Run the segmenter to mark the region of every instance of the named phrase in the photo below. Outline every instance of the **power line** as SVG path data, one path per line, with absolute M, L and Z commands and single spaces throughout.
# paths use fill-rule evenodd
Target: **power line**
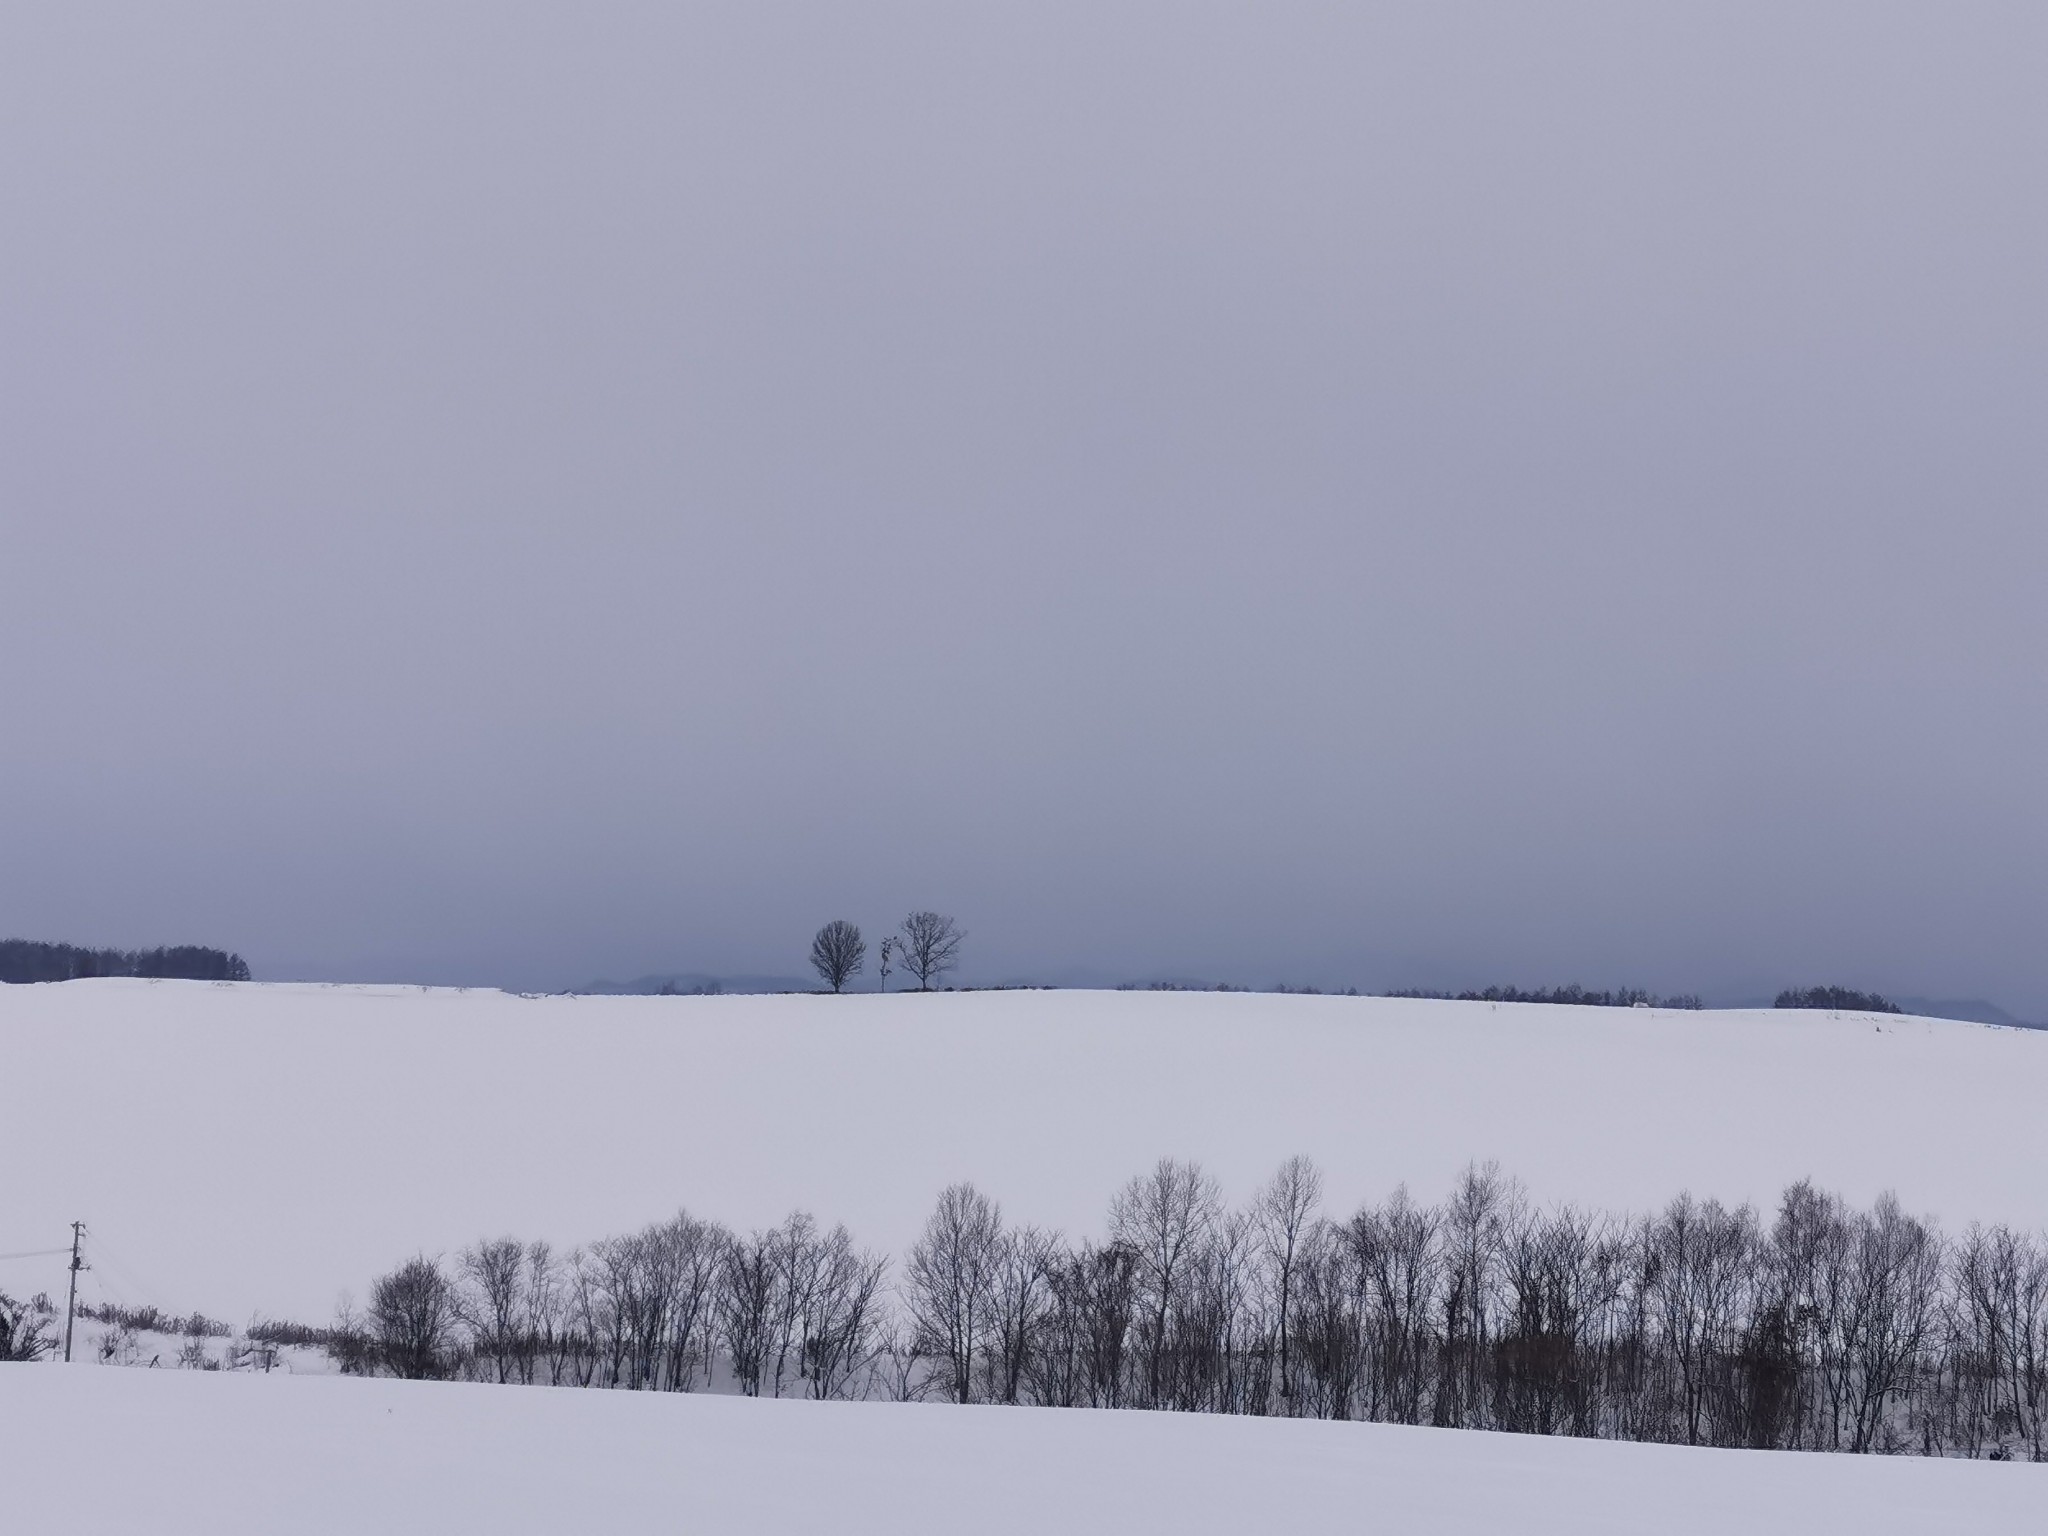
M 103 1269 L 110 1266 L 114 1273 L 122 1276 L 126 1285 L 145 1293 L 151 1289 L 138 1273 L 117 1254 L 95 1233 L 88 1233 L 88 1248 L 93 1258 Z
M 71 1251 L 67 1246 L 54 1249 L 46 1250 L 36 1250 L 13 1253 L 0 1254 L 0 1261 L 57 1256 L 67 1254 Z
M 102 1305 L 110 1304 L 127 1309 L 132 1300 L 125 1287 L 116 1283 L 109 1273 L 101 1266 L 101 1256 L 94 1256 L 86 1266 L 86 1272 L 91 1277 L 86 1288 L 97 1295 Z M 85 1252 L 92 1254 L 90 1247 Z
M 87 1238 L 89 1251 L 96 1264 L 102 1267 L 102 1283 L 107 1282 L 106 1268 L 110 1266 L 114 1275 L 121 1277 L 122 1285 L 110 1287 L 116 1291 L 127 1290 L 145 1299 L 151 1304 L 160 1306 L 169 1304 L 174 1298 L 152 1284 L 135 1266 L 110 1248 L 101 1235 L 95 1231 L 88 1231 Z

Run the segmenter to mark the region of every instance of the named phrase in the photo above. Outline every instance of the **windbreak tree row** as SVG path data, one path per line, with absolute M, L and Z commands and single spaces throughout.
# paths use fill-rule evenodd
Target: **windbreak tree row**
M 145 950 L 92 949 L 69 944 L 0 939 L 0 983 L 26 984 L 106 977 L 130 977 L 216 981 L 249 981 L 250 969 L 240 955 L 209 947 L 192 945 L 162 946 Z
M 1341 1220 L 1323 1214 L 1319 1171 L 1293 1158 L 1247 1207 L 1232 1209 L 1200 1166 L 1167 1159 L 1117 1192 L 1099 1239 L 1007 1223 L 995 1202 L 968 1184 L 948 1188 L 900 1266 L 798 1212 L 777 1228 L 740 1234 L 690 1215 L 567 1253 L 507 1238 L 476 1244 L 448 1264 L 419 1256 L 375 1282 L 365 1311 L 342 1316 L 330 1346 L 348 1371 L 559 1385 L 1268 1414 L 1723 1446 L 2043 1459 L 2048 1415 L 2048 1242 L 2001 1225 L 1946 1235 L 1887 1196 L 1861 1211 L 1803 1181 L 1786 1190 L 1772 1217 L 1683 1194 L 1651 1216 L 1538 1207 L 1493 1166 L 1469 1168 L 1446 1201 L 1424 1205 L 1402 1190 Z
M 243 982 L 251 981 L 251 972 L 247 962 L 238 954 L 206 946 L 176 945 L 126 953 L 104 952 L 105 962 L 111 967 L 124 965 L 126 969 L 107 969 L 103 974 L 145 978 Z

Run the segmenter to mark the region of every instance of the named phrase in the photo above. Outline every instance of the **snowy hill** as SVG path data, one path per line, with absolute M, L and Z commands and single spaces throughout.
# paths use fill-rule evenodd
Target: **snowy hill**
M 973 1179 L 1017 1219 L 1096 1233 L 1110 1192 L 1163 1154 L 1202 1160 L 1239 1199 L 1296 1151 L 1321 1163 L 1336 1214 L 1403 1181 L 1433 1199 L 1470 1159 L 1496 1158 L 1539 1199 L 1648 1209 L 1682 1189 L 1768 1205 L 1802 1175 L 1864 1203 L 1886 1188 L 1954 1228 L 1976 1218 L 2048 1226 L 2048 1187 L 2039 1176 L 2041 1106 L 2048 1103 L 2048 1034 L 1926 1019 L 1776 1012 L 1663 1012 L 1307 996 L 1055 992 L 824 997 L 523 997 L 488 991 L 108 980 L 0 989 L 0 1057 L 45 1085 L 0 1116 L 0 1165 L 9 1171 L 0 1253 L 56 1246 L 82 1218 L 117 1262 L 87 1274 L 84 1294 L 243 1321 L 255 1312 L 324 1322 L 337 1297 L 410 1252 L 442 1253 L 498 1231 L 573 1243 L 689 1209 L 742 1228 L 775 1222 L 795 1206 L 847 1223 L 861 1242 L 900 1254 L 946 1183 Z M 11 1262 L 0 1287 L 62 1295 L 62 1259 Z
M 866 1533 L 1227 1532 L 1363 1529 L 1482 1536 L 1508 1532 L 1686 1536 L 1854 1531 L 1873 1536 L 1919 1536 L 1938 1531 L 2017 1533 L 2038 1530 L 2044 1494 L 2041 1468 L 1951 1461 L 1737 1452 L 1367 1425 L 1143 1413 L 787 1401 L 77 1368 L 12 1370 L 0 1395 L 0 1444 L 28 1475 L 10 1480 L 9 1528 L 51 1533 L 203 1530 L 220 1536 L 485 1531 L 511 1536 L 607 1528 Z

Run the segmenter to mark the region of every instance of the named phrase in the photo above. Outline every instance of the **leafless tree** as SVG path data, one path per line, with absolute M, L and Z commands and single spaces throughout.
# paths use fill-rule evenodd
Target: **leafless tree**
M 884 1256 L 855 1248 L 847 1229 L 841 1224 L 815 1246 L 801 1319 L 801 1373 L 813 1398 L 825 1399 L 843 1395 L 874 1362 L 880 1345 L 878 1331 L 882 1322 L 882 1282 L 889 1264 Z
M 1502 1176 L 1495 1163 L 1467 1166 L 1444 1209 L 1444 1272 L 1442 1356 L 1433 1422 L 1451 1427 L 1474 1424 L 1484 1398 L 1486 1366 L 1492 1332 L 1499 1258 L 1507 1225 L 1520 1210 L 1520 1188 Z
M 1017 1403 L 1052 1304 L 1052 1275 L 1063 1255 L 1057 1236 L 1029 1226 L 1006 1231 L 999 1238 L 991 1291 L 990 1332 L 992 1341 L 984 1361 L 984 1395 L 991 1401 L 1009 1404 Z
M 1754 1212 L 1746 1205 L 1729 1210 L 1715 1201 L 1697 1202 L 1683 1193 L 1669 1205 L 1650 1233 L 1649 1260 L 1655 1271 L 1652 1290 L 1665 1349 L 1678 1374 L 1680 1431 L 1687 1444 L 1700 1444 L 1710 1428 L 1707 1413 L 1715 1365 L 1736 1336 L 1746 1287 L 1754 1273 L 1751 1262 L 1757 1234 Z
M 472 1346 L 479 1365 L 489 1364 L 498 1383 L 508 1383 L 519 1370 L 526 1254 L 521 1242 L 508 1237 L 482 1241 L 462 1252 L 458 1266 L 460 1281 L 455 1295 L 458 1315 L 471 1334 Z
M 952 918 L 930 911 L 915 911 L 904 920 L 896 950 L 906 970 L 918 979 L 920 991 L 930 991 L 934 980 L 956 967 L 959 948 L 965 936 Z
M 580 1329 L 588 1345 L 597 1372 L 607 1388 L 629 1384 L 628 1366 L 633 1350 L 636 1322 L 633 1288 L 635 1256 L 631 1236 L 601 1239 L 574 1255 L 573 1283 Z
M 565 1340 L 563 1371 L 570 1384 L 586 1388 L 600 1377 L 603 1358 L 609 1351 L 610 1320 L 605 1316 L 605 1299 L 599 1279 L 599 1267 L 590 1251 L 578 1247 L 570 1251 L 561 1265 L 561 1303 Z M 611 1379 L 605 1376 L 602 1385 L 612 1385 Z
M 1314 1221 L 1302 1234 L 1295 1248 L 1290 1300 L 1293 1394 L 1282 1406 L 1282 1412 L 1322 1418 L 1346 1418 L 1363 1408 L 1359 1403 L 1365 1360 L 1365 1281 L 1342 1229 L 1327 1220 Z
M 1593 1434 L 1595 1337 L 1622 1286 L 1613 1224 L 1569 1207 L 1547 1214 L 1518 1210 L 1503 1225 L 1501 1256 L 1504 1306 L 1489 1365 L 1492 1382 L 1492 1421 L 1495 1427 L 1519 1432 Z
M 879 947 L 878 961 L 879 990 L 886 994 L 887 980 L 893 968 L 893 962 L 896 957 L 897 945 L 894 936 L 884 937 Z
M 1251 1213 L 1222 1211 L 1196 1245 L 1171 1317 L 1163 1377 L 1163 1404 L 1184 1411 L 1239 1413 L 1266 1409 L 1271 1393 L 1273 1319 L 1266 1303 L 1255 1222 Z
M 583 1267 L 591 1337 L 598 1342 L 604 1358 L 608 1384 L 641 1390 L 689 1391 L 709 1361 L 714 1288 L 730 1237 L 721 1228 L 684 1213 L 640 1232 L 594 1244 Z
M 1903 1213 L 1894 1194 L 1882 1194 L 1873 1211 L 1858 1218 L 1849 1303 L 1842 1320 L 1845 1351 L 1852 1360 L 1856 1391 L 1851 1413 L 1851 1452 L 1875 1449 L 1885 1425 L 1886 1406 L 1906 1390 L 1934 1321 L 1944 1253 L 1940 1239 L 1930 1227 Z
M 772 1395 L 781 1398 L 791 1365 L 795 1364 L 801 1379 L 803 1347 L 802 1325 L 812 1306 L 812 1295 L 818 1283 L 822 1249 L 815 1220 L 807 1212 L 794 1212 L 772 1236 L 770 1253 L 774 1274 L 767 1354 L 772 1361 Z
M 991 1323 L 1001 1250 L 1001 1223 L 999 1209 L 969 1183 L 947 1187 L 910 1254 L 906 1270 L 906 1299 L 925 1351 L 941 1363 L 947 1395 L 961 1404 L 972 1400 L 976 1362 L 984 1348 Z
M 1137 1260 L 1131 1249 L 1114 1243 L 1099 1247 L 1086 1243 L 1062 1259 L 1056 1255 L 1049 1276 L 1051 1299 L 1039 1345 L 1027 1359 L 1026 1372 L 1037 1401 L 1059 1406 L 1123 1407 L 1129 1399 L 1128 1343 L 1133 1328 L 1137 1298 Z
M 857 926 L 844 920 L 834 920 L 823 926 L 814 937 L 810 957 L 813 968 L 835 994 L 841 992 L 849 979 L 863 970 L 866 956 L 866 945 Z
M 670 1391 L 690 1391 L 700 1371 L 708 1373 L 711 1364 L 714 1297 L 719 1268 L 732 1237 L 722 1226 L 680 1213 L 668 1223 L 648 1233 L 650 1251 L 659 1256 L 667 1281 L 666 1358 L 662 1384 Z
M 2044 1436 L 2043 1415 L 2048 1412 L 2048 1296 L 2048 1255 L 2033 1238 L 2003 1226 L 1970 1228 L 1954 1259 L 1955 1310 L 1961 1344 L 1961 1385 L 1968 1435 L 2009 1456 L 2015 1443 L 2029 1448 L 2038 1461 Z M 1964 1449 L 1976 1455 L 1973 1443 Z
M 522 1355 L 522 1380 L 531 1384 L 541 1363 L 545 1362 L 550 1386 L 562 1384 L 573 1342 L 565 1307 L 565 1290 L 560 1266 L 548 1242 L 536 1240 L 528 1245 L 525 1258 L 526 1270 L 522 1288 L 524 1301 L 522 1324 L 524 1344 Z
M 1305 1156 L 1289 1157 L 1259 1197 L 1254 1210 L 1261 1244 L 1271 1268 L 1275 1291 L 1280 1403 L 1283 1414 L 1290 1411 L 1294 1395 L 1291 1368 L 1291 1309 L 1296 1271 L 1304 1238 L 1314 1222 L 1322 1193 L 1322 1174 Z
M 1853 1219 L 1841 1200 L 1803 1179 L 1785 1189 L 1771 1233 L 1768 1272 L 1764 1278 L 1766 1326 L 1782 1330 L 1799 1382 L 1794 1384 L 1787 1438 L 1794 1448 L 1838 1448 L 1853 1386 L 1850 1364 L 1842 1343 L 1841 1321 L 1849 1290 Z
M 893 1402 L 923 1401 L 929 1396 L 933 1382 L 921 1330 L 892 1316 L 879 1327 L 876 1336 L 872 1377 L 883 1396 Z
M 1230 1211 L 1199 1167 L 1166 1160 L 1118 1193 L 1101 1247 L 1026 1228 L 1007 1232 L 995 1203 L 966 1184 L 946 1190 L 906 1264 L 899 1312 L 882 1286 L 887 1262 L 802 1213 L 742 1240 L 686 1215 L 557 1259 L 545 1245 L 489 1240 L 461 1253 L 452 1280 L 422 1256 L 377 1281 L 365 1317 L 344 1310 L 324 1340 L 343 1370 L 688 1391 L 721 1364 L 748 1394 L 919 1397 L 1341 1417 L 1644 1440 L 2042 1459 L 2048 1428 L 2048 1249 L 2037 1234 L 1976 1227 L 1952 1244 L 1888 1195 L 1861 1212 L 1803 1182 L 1788 1189 L 1768 1231 L 1749 1210 L 1681 1197 L 1653 1217 L 1531 1210 L 1495 1168 L 1471 1167 L 1441 1205 L 1420 1206 L 1403 1191 L 1341 1224 L 1317 1218 L 1315 1170 L 1295 1159 L 1244 1210 Z M 6 1351 L 23 1351 L 21 1308 L 0 1308 Z
M 451 1374 L 457 1322 L 453 1287 L 436 1262 L 421 1255 L 373 1282 L 368 1317 L 379 1364 L 402 1379 L 439 1379 Z
M 745 1238 L 736 1238 L 727 1245 L 720 1264 L 714 1306 L 717 1330 L 735 1379 L 746 1396 L 757 1396 L 761 1393 L 774 1322 L 779 1303 L 778 1233 L 757 1231 Z
M 723 1242 L 712 1304 L 718 1335 L 743 1394 L 780 1396 L 791 1381 L 808 1382 L 813 1396 L 837 1395 L 874 1355 L 874 1334 L 881 1321 L 876 1299 L 886 1261 L 855 1249 L 843 1225 L 822 1237 L 812 1216 L 796 1211 L 778 1228 Z
M 373 1375 L 378 1367 L 378 1352 L 366 1319 L 356 1308 L 349 1293 L 342 1292 L 333 1322 L 327 1331 L 327 1351 L 342 1375 Z
M 1162 1403 L 1170 1325 L 1202 1243 L 1208 1239 L 1221 1215 L 1220 1191 L 1215 1180 L 1198 1165 L 1164 1157 L 1150 1174 L 1134 1178 L 1113 1200 L 1109 1219 L 1112 1242 L 1133 1254 L 1144 1307 L 1139 1339 L 1148 1406 Z
M 1445 1265 L 1442 1215 L 1433 1208 L 1418 1206 L 1401 1186 L 1384 1207 L 1360 1210 L 1345 1231 L 1366 1297 L 1371 1399 L 1366 1416 L 1406 1424 L 1423 1424 L 1437 1337 L 1434 1323 Z

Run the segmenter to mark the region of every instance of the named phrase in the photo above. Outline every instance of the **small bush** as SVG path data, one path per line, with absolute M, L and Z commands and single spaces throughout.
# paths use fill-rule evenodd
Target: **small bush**
M 0 1362 L 33 1362 L 52 1350 L 54 1343 L 47 1332 L 54 1314 L 46 1296 L 39 1295 L 27 1303 L 17 1302 L 5 1293 L 0 1291 Z
M 211 1319 L 196 1311 L 184 1317 L 166 1313 L 154 1305 L 126 1306 L 114 1303 L 97 1305 L 81 1304 L 77 1315 L 89 1320 L 102 1322 L 136 1333 L 145 1332 L 196 1337 L 229 1337 L 233 1331 L 227 1324 Z
M 256 1343 L 279 1347 L 328 1347 L 334 1340 L 334 1330 L 283 1320 L 268 1320 L 260 1318 L 250 1324 L 246 1337 Z

